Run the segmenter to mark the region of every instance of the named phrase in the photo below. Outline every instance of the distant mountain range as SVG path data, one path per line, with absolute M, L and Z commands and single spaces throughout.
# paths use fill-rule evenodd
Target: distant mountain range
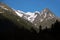
M 3 18 L 6 18 L 11 21 L 19 27 L 17 28 L 25 28 L 29 30 L 31 30 L 31 28 L 32 28 L 38 32 L 39 32 L 40 25 L 42 30 L 43 30 L 47 28 L 48 29 L 50 29 L 52 24 L 53 24 L 57 21 L 56 20 L 60 21 L 60 18 L 59 18 L 52 12 L 47 8 L 43 9 L 41 12 L 37 11 L 33 12 L 24 12 L 20 10 L 18 10 L 11 8 L 5 4 L 4 3 L 0 3 L 0 19 L 3 20 L 5 19 Z

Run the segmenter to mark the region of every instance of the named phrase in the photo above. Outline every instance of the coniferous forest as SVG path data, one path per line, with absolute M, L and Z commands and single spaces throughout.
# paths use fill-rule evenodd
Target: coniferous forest
M 0 40 L 60 40 L 60 21 L 56 20 L 57 21 L 53 24 L 52 24 L 50 29 L 45 28 L 43 31 L 41 28 L 42 26 L 40 24 L 39 32 L 37 34 L 36 30 L 35 30 L 31 27 L 34 27 L 33 24 L 32 24 L 29 22 L 23 19 L 16 15 L 15 14 L 14 12 L 10 7 L 8 11 L 7 11 L 0 7 Z M 0 5 L 1 5 L 1 4 L 0 3 Z
M 2 18 L 4 18 L 4 19 L 1 19 L 0 17 L 0 31 L 1 35 L 0 33 L 1 39 L 12 40 L 56 40 L 60 39 L 60 22 L 58 21 L 57 20 L 54 24 L 50 25 L 53 27 L 51 29 L 47 29 L 47 28 L 43 30 L 41 30 L 41 25 L 40 28 L 40 32 L 38 34 L 34 29 L 30 29 L 32 30 L 32 32 L 24 28 L 18 28 L 18 26 L 11 21 L 6 18 L 5 18 L 4 17 L 0 15 Z

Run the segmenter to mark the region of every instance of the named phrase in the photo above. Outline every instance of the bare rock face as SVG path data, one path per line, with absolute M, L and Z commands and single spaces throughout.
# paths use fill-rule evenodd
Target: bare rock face
M 52 27 L 50 26 L 56 22 L 56 20 L 57 20 L 55 15 L 47 8 L 45 9 L 41 12 L 40 13 L 36 13 L 37 15 L 37 16 L 34 21 L 33 23 L 36 27 L 38 30 L 40 25 L 41 27 L 42 25 L 42 30 L 46 28 L 48 28 L 48 29 Z

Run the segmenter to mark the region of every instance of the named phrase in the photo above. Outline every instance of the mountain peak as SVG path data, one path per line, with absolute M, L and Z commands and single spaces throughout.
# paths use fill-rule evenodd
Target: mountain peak
M 44 14 L 46 18 L 47 15 L 47 17 L 51 17 L 51 18 L 55 17 L 55 15 L 52 11 L 51 12 L 49 8 L 46 8 L 44 9 L 43 10 L 41 13 L 43 16 Z
M 44 12 L 50 11 L 50 9 L 48 8 L 43 9 Z
M 6 5 L 4 3 L 0 3 L 0 7 L 1 9 L 0 9 L 0 13 L 2 13 L 2 11 L 4 11 L 4 14 L 7 11 L 7 12 L 10 12 L 8 13 L 9 15 L 11 14 L 9 14 L 10 13 L 14 16 L 16 14 L 17 17 L 19 18 L 20 17 L 21 18 L 27 21 L 28 21 L 33 24 L 34 26 L 33 28 L 35 28 L 36 30 L 39 30 L 39 26 L 42 26 L 42 29 L 45 29 L 45 28 L 51 28 L 51 25 L 55 23 L 57 19 L 56 19 L 56 16 L 54 15 L 54 13 L 51 12 L 50 9 L 46 8 L 42 12 L 36 11 L 35 12 L 24 12 L 20 10 L 15 10 L 16 9 L 11 8 Z M 60 20 L 59 18 L 58 20 Z M 5 10 L 8 9 L 8 10 Z M 19 19 L 18 20 L 19 21 Z M 3 10 L 2 9 L 3 9 Z M 2 10 L 2 11 L 1 10 Z M 18 17 L 19 16 L 19 17 Z M 14 19 L 13 19 L 14 20 Z M 28 23 L 29 24 L 29 23 Z

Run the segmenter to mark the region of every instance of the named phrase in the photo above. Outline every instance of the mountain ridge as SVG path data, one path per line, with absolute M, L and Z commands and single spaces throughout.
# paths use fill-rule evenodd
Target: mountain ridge
M 18 18 L 17 21 L 16 21 L 19 25 L 22 24 L 22 26 L 25 25 L 25 23 L 23 23 L 24 24 L 20 23 L 20 24 L 17 21 L 21 22 L 23 20 L 26 22 L 27 25 L 31 27 L 31 25 L 35 26 L 35 27 L 32 27 L 34 29 L 37 31 L 38 30 L 39 33 L 39 26 L 42 26 L 42 31 L 44 29 L 47 27 L 47 28 L 51 28 L 51 25 L 54 24 L 56 22 L 56 20 L 59 20 L 59 18 L 57 19 L 57 17 L 48 8 L 46 8 L 42 12 L 37 11 L 33 13 L 32 12 L 23 12 L 23 11 L 16 10 L 5 5 L 5 4 L 2 4 L 0 3 L 0 10 L 2 10 L 5 14 L 2 15 L 7 16 L 8 19 L 14 21 L 14 19 L 16 20 L 15 18 L 13 19 L 13 16 L 16 16 Z M 10 16 L 12 16 L 11 18 L 12 18 L 12 19 L 9 18 Z M 2 7 L 2 6 L 5 6 L 5 7 Z M 0 11 L 0 14 L 1 14 L 1 11 Z M 11 13 L 11 14 L 8 14 L 8 13 Z M 7 11 L 6 13 L 4 12 Z M 8 15 L 6 15 L 7 13 Z M 29 27 L 28 29 L 30 29 Z M 5 10 L 8 9 L 8 10 Z M 29 14 L 29 13 L 31 13 Z M 10 15 L 8 16 L 8 15 Z M 21 19 L 23 19 L 21 20 Z M 4 11 L 3 10 L 4 10 Z M 13 20 L 12 19 L 13 19 Z M 20 20 L 21 20 L 21 21 Z M 26 20 L 26 21 L 25 20 Z M 15 22 L 14 22 L 15 23 Z M 29 22 L 30 22 L 30 23 Z

